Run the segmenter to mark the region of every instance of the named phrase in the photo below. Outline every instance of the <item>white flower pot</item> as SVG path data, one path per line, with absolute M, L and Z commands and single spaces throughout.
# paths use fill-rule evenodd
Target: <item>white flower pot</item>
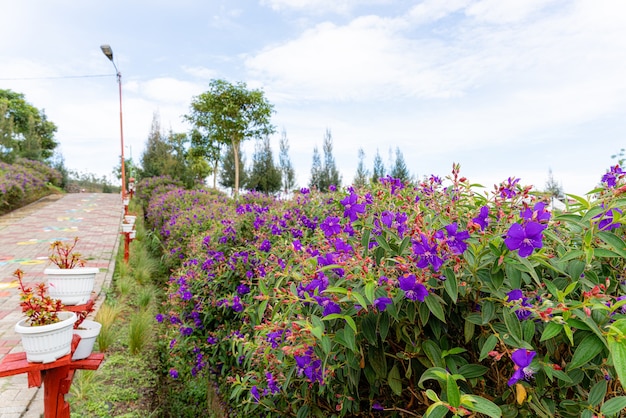
M 135 239 L 136 237 L 136 230 L 133 230 L 131 231 L 129 236 L 131 240 Z
M 21 335 L 22 340 L 22 344 L 26 353 L 27 361 L 32 362 L 36 362 L 51 363 L 71 352 L 71 345 L 73 334 L 73 325 L 77 319 L 75 312 L 63 311 L 58 314 L 61 321 L 50 325 L 33 326 L 27 325 L 28 319 L 24 319 L 18 322 L 15 326 L 15 332 Z
M 122 232 L 127 233 L 132 231 L 134 224 L 122 223 Z
M 93 267 L 79 267 L 71 269 L 60 269 L 50 268 L 43 271 L 47 279 L 48 291 L 50 297 L 61 300 L 64 305 L 80 305 L 88 302 L 94 287 L 95 277 L 100 269 Z
M 77 329 L 74 329 L 74 334 L 80 335 L 81 339 L 77 347 L 72 356 L 73 361 L 87 358 L 92 352 L 96 339 L 100 332 L 102 324 L 89 320 L 84 320 Z
M 128 223 L 133 224 L 134 224 L 136 220 L 136 216 L 134 215 L 125 215 L 124 218 Z
M 130 201 L 130 199 L 128 198 L 124 199 L 123 200 L 123 204 L 124 206 L 128 206 Z

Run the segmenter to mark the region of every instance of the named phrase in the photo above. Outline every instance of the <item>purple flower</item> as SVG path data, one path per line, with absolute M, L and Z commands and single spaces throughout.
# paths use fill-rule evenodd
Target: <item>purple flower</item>
M 614 218 L 615 214 L 614 211 L 621 215 L 622 211 L 617 208 L 613 209 L 609 209 L 604 215 L 600 214 L 593 217 L 593 219 L 601 218 L 597 225 L 599 230 L 609 231 L 618 228 L 622 226 L 622 224 L 618 222 L 614 222 Z
M 260 395 L 258 389 L 256 385 L 253 385 L 250 391 L 253 397 L 255 402 L 258 402 L 260 399 Z
M 384 407 L 378 402 L 374 402 L 372 405 L 372 410 L 383 411 L 384 409 Z
M 520 216 L 524 219 L 529 221 L 546 222 L 550 220 L 551 214 L 548 210 L 545 209 L 547 203 L 543 202 L 537 202 L 532 210 L 528 207 L 524 210 L 520 212 Z
M 231 308 L 236 312 L 240 312 L 243 311 L 243 306 L 239 297 L 238 296 L 234 296 Z
M 207 339 L 207 343 L 211 345 L 218 343 L 218 341 L 219 341 L 217 337 L 209 336 Z
M 520 257 L 526 258 L 532 253 L 535 248 L 542 248 L 542 233 L 545 228 L 545 226 L 536 222 L 530 221 L 523 226 L 515 222 L 509 229 L 505 243 L 510 251 L 517 250 Z
M 518 194 L 517 193 L 514 189 L 517 184 L 520 180 L 519 178 L 515 179 L 509 177 L 506 182 L 503 182 L 500 186 L 499 190 L 500 192 L 500 196 L 503 198 L 510 198 L 514 197 Z
M 340 233 L 341 231 L 340 219 L 338 217 L 330 216 L 323 221 L 320 225 L 320 229 L 324 231 L 326 237 L 328 238 L 332 236 Z
M 294 358 L 296 362 L 298 376 L 306 375 L 308 379 L 312 382 L 318 381 L 321 384 L 323 384 L 323 379 L 321 365 L 321 360 L 313 358 L 313 350 L 310 346 L 303 355 L 295 355 Z
M 274 394 L 280 392 L 280 389 L 277 383 L 272 374 L 273 373 L 268 372 L 267 371 L 266 376 L 268 387 L 273 395 Z
M 179 374 L 177 370 L 173 368 L 172 367 L 169 371 L 169 374 L 172 378 L 177 379 L 179 376 Z
M 531 378 L 534 372 L 529 366 L 536 355 L 535 351 L 524 349 L 516 349 L 511 356 L 511 357 L 515 365 L 515 371 L 512 376 L 508 381 L 508 385 L 511 386 L 518 382 L 519 380 Z
M 618 164 L 610 168 L 610 171 L 603 175 L 601 182 L 606 184 L 608 188 L 613 188 L 616 186 L 617 182 L 625 173 Z
M 283 335 L 284 331 L 283 330 L 279 330 L 277 331 L 268 333 L 267 336 L 267 341 L 270 342 L 273 349 L 276 349 L 282 341 L 283 339 Z
M 386 227 L 391 228 L 392 225 L 394 220 L 394 215 L 392 212 L 388 211 L 383 211 L 381 214 L 381 221 Z
M 259 248 L 261 251 L 265 252 L 269 252 L 271 249 L 272 248 L 271 243 L 269 240 L 265 239 L 261 244 Z
M 361 214 L 365 212 L 365 204 L 358 204 L 358 195 L 352 191 L 349 195 L 342 199 L 340 203 L 345 207 L 343 216 L 347 218 L 352 222 L 356 221 L 358 218 L 358 214 Z
M 532 315 L 531 311 L 526 308 L 532 307 L 532 304 L 528 302 L 528 298 L 523 296 L 522 290 L 518 289 L 514 289 L 507 293 L 507 297 L 509 301 L 521 301 L 521 307 L 515 311 L 515 313 L 520 321 L 526 320 Z
M 392 303 L 392 299 L 388 297 L 381 297 L 376 299 L 375 299 L 373 303 L 373 306 L 381 312 L 385 310 L 387 306 L 388 305 Z
M 488 221 L 489 211 L 489 207 L 487 206 L 482 206 L 480 209 L 479 214 L 477 217 L 473 218 L 473 221 L 481 227 L 481 231 L 485 229 L 487 227 L 489 220 Z
M 156 315 L 155 319 L 156 319 L 158 323 L 162 323 L 164 319 L 164 318 L 163 314 L 160 313 Z
M 331 314 L 337 314 L 341 313 L 341 309 L 339 305 L 332 301 L 329 297 L 324 297 L 316 296 L 314 297 L 320 306 L 323 307 L 323 317 L 327 316 Z
M 455 222 L 446 226 L 445 229 L 448 236 L 446 240 L 448 247 L 452 250 L 453 254 L 461 255 L 467 248 L 467 244 L 463 241 L 468 240 L 470 236 L 468 231 L 463 231 L 457 232 L 458 226 Z
M 242 295 L 248 294 L 250 292 L 250 288 L 246 285 L 244 284 L 240 284 L 236 289 L 239 294 Z
M 414 240 L 412 244 L 413 251 L 416 256 L 419 256 L 419 259 L 417 263 L 417 267 L 421 268 L 425 268 L 430 264 L 436 272 L 443 265 L 443 261 L 437 254 L 437 246 L 435 242 L 432 246 L 428 243 L 428 239 L 423 233 L 421 236 L 421 241 Z
M 416 300 L 423 302 L 428 294 L 428 291 L 425 286 L 421 283 L 417 282 L 416 276 L 412 274 L 406 274 L 398 278 L 398 282 L 400 289 L 404 291 L 407 299 L 415 301 Z

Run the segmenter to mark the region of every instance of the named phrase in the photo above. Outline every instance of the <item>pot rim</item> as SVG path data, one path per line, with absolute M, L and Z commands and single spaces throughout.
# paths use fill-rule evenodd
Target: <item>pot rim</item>
M 52 268 L 48 268 L 44 270 L 44 274 L 49 275 L 65 275 L 88 274 L 97 274 L 100 269 L 96 267 L 74 267 L 76 268 L 68 269 Z
M 27 324 L 28 318 L 24 318 L 19 321 L 15 326 L 15 331 L 20 334 L 34 334 L 41 333 L 54 330 L 68 326 L 73 326 L 77 319 L 76 313 L 71 311 L 61 311 L 58 316 L 62 317 L 66 316 L 68 317 L 60 321 L 52 324 L 35 326 Z

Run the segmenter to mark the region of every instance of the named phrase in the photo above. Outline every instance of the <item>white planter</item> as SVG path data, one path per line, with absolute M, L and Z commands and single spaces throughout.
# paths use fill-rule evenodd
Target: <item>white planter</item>
M 125 215 L 124 218 L 128 223 L 133 224 L 134 224 L 136 220 L 136 216 L 134 215 Z
M 50 268 L 43 271 L 47 279 L 48 291 L 50 297 L 61 300 L 64 305 L 80 305 L 88 302 L 94 287 L 95 277 L 100 269 L 93 267 L 79 267 L 71 269 L 60 269 Z
M 131 232 L 133 229 L 134 224 L 122 223 L 122 232 L 127 233 L 127 232 Z
M 130 201 L 130 199 L 128 198 L 124 199 L 123 200 L 123 204 L 124 206 L 128 206 Z
M 27 361 L 32 362 L 36 362 L 51 363 L 71 352 L 71 345 L 73 334 L 73 325 L 77 319 L 75 312 L 64 311 L 59 313 L 59 318 L 63 320 L 51 325 L 31 326 L 26 324 L 29 319 L 24 319 L 18 322 L 15 326 L 15 332 L 21 335 L 22 340 L 22 344 L 26 353 Z
M 136 238 L 136 230 L 132 230 L 130 233 L 129 238 L 132 240 Z
M 77 347 L 72 356 L 73 361 L 87 358 L 92 352 L 96 339 L 100 332 L 102 324 L 89 320 L 84 320 L 77 329 L 74 329 L 74 334 L 80 335 L 81 339 Z

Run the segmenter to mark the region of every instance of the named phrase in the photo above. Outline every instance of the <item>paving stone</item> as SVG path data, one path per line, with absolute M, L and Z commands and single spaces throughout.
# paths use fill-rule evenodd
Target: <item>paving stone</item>
M 110 285 L 115 265 L 115 259 L 120 243 L 120 226 L 123 214 L 121 198 L 118 194 L 82 193 L 53 196 L 0 217 L 0 360 L 8 353 L 22 351 L 19 335 L 14 332 L 14 325 L 23 318 L 19 305 L 19 293 L 13 272 L 18 268 L 24 271 L 24 280 L 26 284 L 44 281 L 43 270 L 52 266 L 48 259 L 50 244 L 56 240 L 71 241 L 78 235 L 79 241 L 76 249 L 86 259 L 88 267 L 99 267 L 94 290 L 99 297 L 96 306 L 100 306 L 104 295 L 103 289 Z M 26 375 L 0 378 L 0 418 L 38 418 L 43 415 L 43 390 L 39 388 L 28 388 Z

